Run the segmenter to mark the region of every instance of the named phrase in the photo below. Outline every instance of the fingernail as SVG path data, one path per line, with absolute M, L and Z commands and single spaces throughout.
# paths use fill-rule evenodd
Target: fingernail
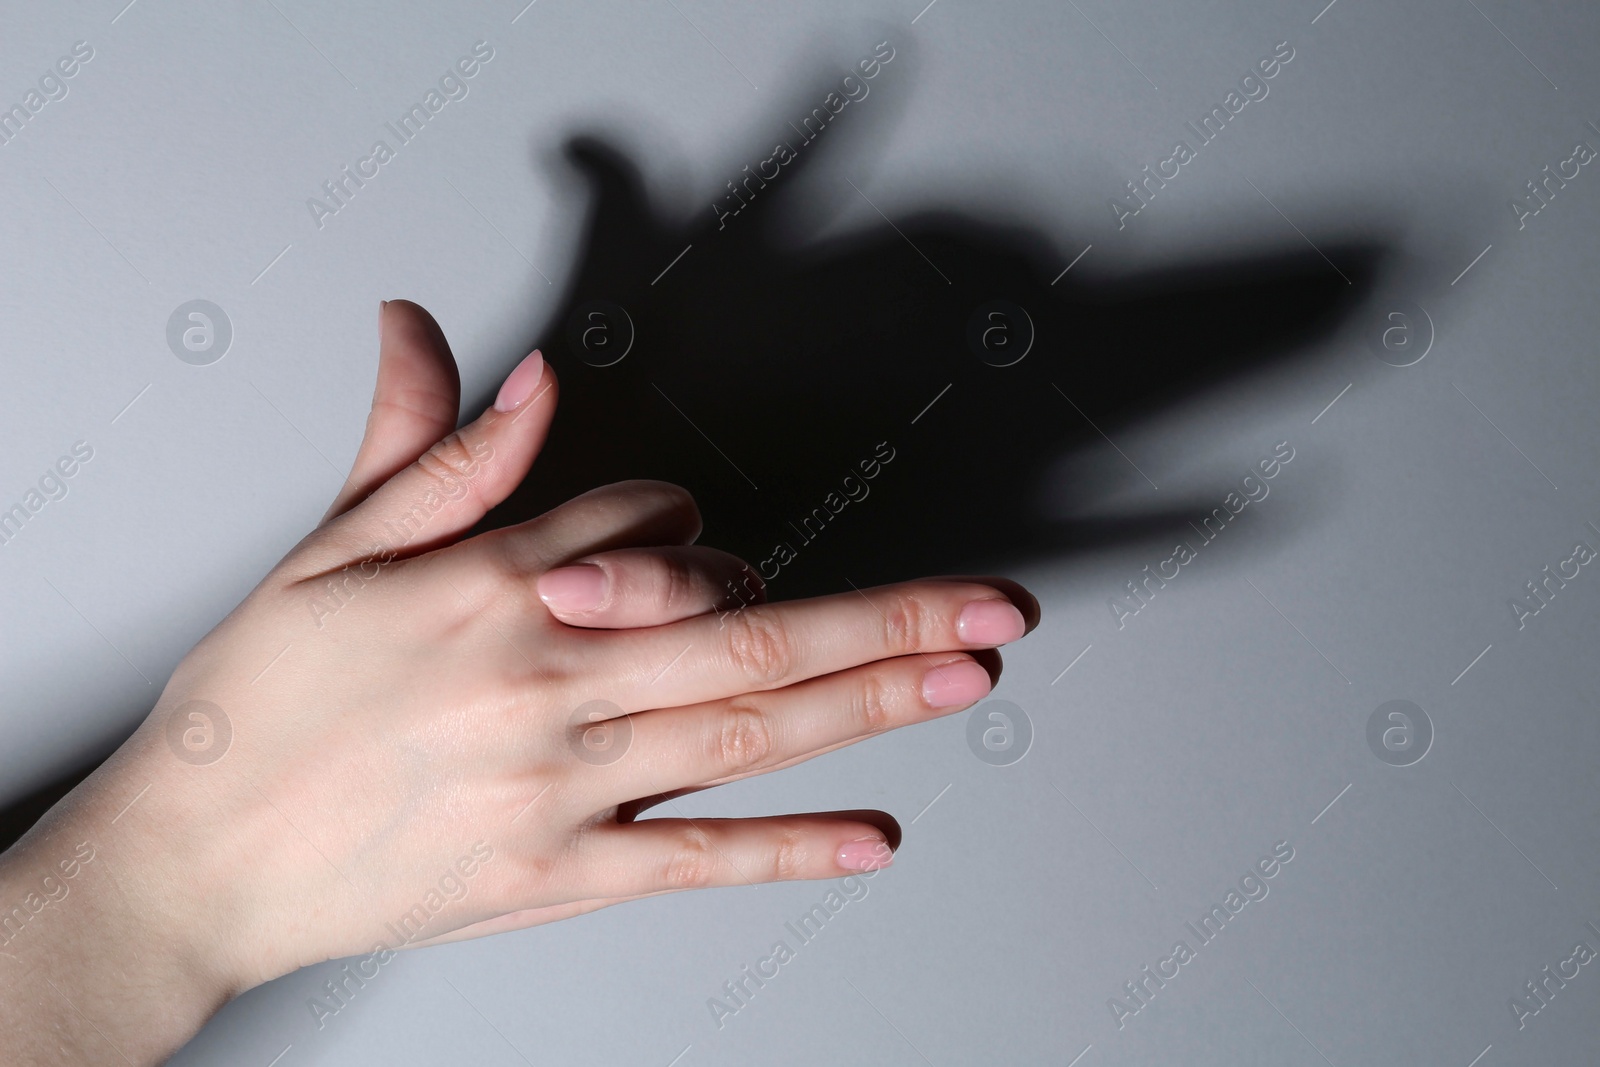
M 495 400 L 494 407 L 497 411 L 508 412 L 516 409 L 533 395 L 543 377 L 544 363 L 540 352 L 536 349 L 521 361 L 505 380 Z
M 383 334 L 384 311 L 388 301 L 384 300 L 380 300 L 379 322 L 378 337 L 381 345 Z
M 991 691 L 991 681 L 988 672 L 973 660 L 962 660 L 928 670 L 921 685 L 923 698 L 931 708 L 949 708 L 975 703 Z
M 893 861 L 893 852 L 882 837 L 870 836 L 850 841 L 842 845 L 836 854 L 836 861 L 841 868 L 852 871 L 868 871 L 881 869 L 890 866 Z
M 603 569 L 593 564 L 581 564 L 548 571 L 537 580 L 536 589 L 541 600 L 553 610 L 568 612 L 587 612 L 598 608 L 604 600 L 607 581 Z
M 1000 645 L 1016 640 L 1022 636 L 1026 628 L 1024 618 L 1014 605 L 1005 600 L 986 599 L 971 602 L 962 609 L 957 621 L 957 632 L 964 642 L 976 645 Z

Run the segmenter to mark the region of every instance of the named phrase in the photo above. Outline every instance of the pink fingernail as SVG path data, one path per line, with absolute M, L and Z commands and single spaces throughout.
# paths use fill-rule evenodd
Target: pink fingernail
M 881 869 L 890 866 L 893 861 L 893 852 L 882 837 L 870 836 L 850 841 L 842 845 L 836 854 L 836 861 L 841 868 L 853 871 L 868 871 Z
M 1016 607 L 1007 600 L 986 599 L 971 602 L 962 609 L 957 621 L 957 632 L 964 642 L 975 645 L 1000 645 L 1016 640 L 1022 636 L 1026 628 L 1023 617 Z
M 380 300 L 379 322 L 378 337 L 381 345 L 383 330 L 384 313 L 388 301 L 384 300 Z
M 501 412 L 513 411 L 531 397 L 542 380 L 544 364 L 540 351 L 536 349 L 521 361 L 505 380 L 494 403 L 494 408 Z
M 923 698 L 930 707 L 938 709 L 954 707 L 975 703 L 991 691 L 991 682 L 988 671 L 972 660 L 962 660 L 928 670 L 921 685 Z
M 598 608 L 604 601 L 607 581 L 603 569 L 593 564 L 580 564 L 550 571 L 541 576 L 536 583 L 537 592 L 542 601 L 553 610 L 568 612 L 587 612 Z

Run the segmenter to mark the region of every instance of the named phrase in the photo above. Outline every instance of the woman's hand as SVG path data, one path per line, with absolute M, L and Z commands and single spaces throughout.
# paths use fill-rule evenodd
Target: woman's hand
M 631 482 L 599 488 L 524 524 L 462 538 L 528 474 L 556 412 L 556 377 L 535 352 L 508 377 L 492 409 L 456 433 L 459 380 L 443 334 L 421 307 L 393 301 L 382 312 L 382 355 L 371 420 L 350 478 L 327 516 L 177 668 L 151 715 L 117 753 L 0 862 L 0 908 L 43 876 L 65 877 L 59 860 L 87 841 L 95 854 L 73 874 L 79 889 L 0 947 L 1 1018 L 31 1038 L 28 1054 L 146 1062 L 171 1052 L 231 995 L 312 962 L 541 923 L 646 895 L 691 888 L 837 876 L 888 864 L 893 821 L 876 813 L 842 812 L 735 819 L 673 818 L 671 796 L 790 765 L 883 731 L 963 709 L 988 693 L 999 659 L 987 650 L 1021 636 L 1037 619 L 1037 604 L 1017 585 L 997 580 L 928 580 L 788 604 L 765 604 L 758 578 L 734 556 L 691 545 L 701 525 L 688 494 L 665 483 Z M 669 815 L 635 822 L 643 808 L 666 801 Z

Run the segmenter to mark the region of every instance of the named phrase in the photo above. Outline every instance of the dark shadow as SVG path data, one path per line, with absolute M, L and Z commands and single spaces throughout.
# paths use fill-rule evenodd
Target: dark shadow
M 686 222 L 662 218 L 624 153 L 596 136 L 574 137 L 565 153 L 593 191 L 582 262 L 552 324 L 535 340 L 562 378 L 556 428 L 531 478 L 485 525 L 518 522 L 594 486 L 626 478 L 661 478 L 690 488 L 706 516 L 705 542 L 734 551 L 762 570 L 777 600 L 935 573 L 983 573 L 1033 558 L 1170 537 L 1219 501 L 1151 491 L 1147 510 L 1110 512 L 1095 503 L 1116 486 L 1104 476 L 1071 489 L 1093 520 L 1047 519 L 1039 500 L 1048 471 L 1084 449 L 1118 460 L 1107 439 L 1198 394 L 1306 352 L 1328 337 L 1370 293 L 1385 255 L 1378 245 L 1318 239 L 1319 252 L 1290 232 L 1281 246 L 1114 282 L 1060 272 L 1070 259 L 1040 232 L 986 221 L 974 210 L 928 212 L 874 224 L 857 236 L 796 245 L 790 241 L 818 188 L 867 208 L 872 192 L 849 175 L 868 141 L 880 143 L 899 108 L 887 85 L 897 70 L 885 67 L 868 96 L 829 121 L 798 124 L 830 86 L 790 95 L 790 113 L 771 117 L 766 136 L 785 139 L 793 160 L 733 170 L 736 188 Z M 1130 464 L 1117 469 L 1136 485 L 1145 480 Z
M 876 222 L 861 235 L 798 245 L 785 237 L 817 226 L 816 200 L 839 206 L 876 197 L 869 175 L 914 83 L 914 57 L 903 51 L 870 82 L 870 94 L 823 125 L 815 116 L 846 68 L 782 95 L 786 107 L 738 143 L 755 178 L 730 168 L 749 204 L 723 189 L 721 218 L 708 206 L 687 222 L 664 217 L 614 137 L 574 136 L 563 153 L 592 191 L 580 267 L 537 343 L 560 374 L 562 398 L 554 432 L 530 479 L 483 524 L 487 527 L 522 521 L 599 484 L 640 476 L 673 481 L 693 491 L 707 522 L 701 540 L 735 552 L 764 570 L 773 599 L 786 599 L 929 574 L 994 572 L 1023 561 L 1147 542 L 1162 546 L 1219 501 L 1163 490 L 1137 511 L 1098 503 L 1142 479 L 1105 441 L 1188 400 L 1309 352 L 1366 300 L 1385 262 L 1384 247 L 1315 236 L 1324 256 L 1290 233 L 1277 246 L 1128 279 L 1100 281 L 1087 269 L 1059 276 L 1082 242 L 1063 251 L 1041 232 L 985 219 L 980 203 Z M 8 846 L 99 763 L 96 759 L 0 813 L 0 848 Z M 1100 456 L 1110 465 L 1066 464 L 1098 473 L 1067 489 L 1093 518 L 1049 518 L 1039 496 L 1051 470 L 1082 456 Z M 773 169 L 757 167 L 781 138 L 796 158 Z M 976 312 L 996 299 L 1009 303 L 999 320 L 979 316 L 976 343 L 968 334 Z M 463 405 L 481 411 L 487 396 Z

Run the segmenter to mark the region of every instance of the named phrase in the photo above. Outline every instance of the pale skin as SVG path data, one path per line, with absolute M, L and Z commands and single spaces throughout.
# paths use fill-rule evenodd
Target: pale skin
M 649 819 L 638 815 L 685 792 L 776 770 L 892 729 L 960 711 L 986 696 L 1000 668 L 996 649 L 1037 625 L 1038 605 L 1018 584 L 995 578 L 933 579 L 770 605 L 742 561 L 694 543 L 701 521 L 687 492 L 661 482 L 626 482 L 594 490 L 534 520 L 470 537 L 465 534 L 531 472 L 557 406 L 556 374 L 535 353 L 507 378 L 494 406 L 458 431 L 459 377 L 443 333 L 420 306 L 395 300 L 380 310 L 381 354 L 372 413 L 350 476 L 327 515 L 177 667 L 150 715 L 121 748 L 0 859 L 0 1028 L 12 1063 L 161 1063 L 224 1004 L 246 990 L 311 963 L 528 927 L 657 893 L 793 879 L 828 879 L 888 865 L 899 830 L 885 813 L 852 811 L 690 820 L 671 802 Z M 221 709 L 230 739 L 218 750 L 218 723 L 189 715 L 195 700 Z M 446 874 L 465 891 L 418 913 Z M 573 726 L 575 708 L 613 708 L 598 727 Z M 394 922 L 421 913 L 420 928 L 397 938 Z

